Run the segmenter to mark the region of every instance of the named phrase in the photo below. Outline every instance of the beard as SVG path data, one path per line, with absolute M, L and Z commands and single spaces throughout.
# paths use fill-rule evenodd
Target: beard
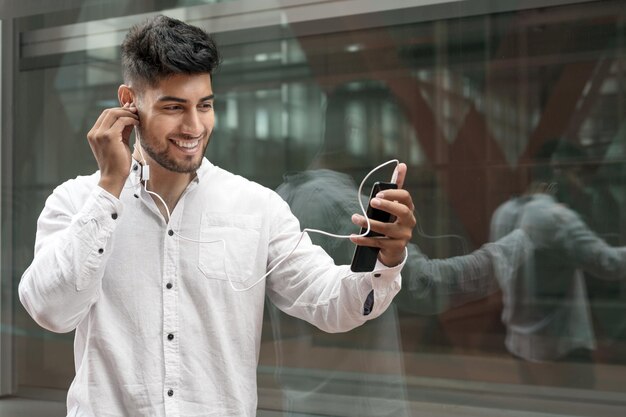
M 162 150 L 158 150 L 149 143 L 156 141 L 146 140 L 146 136 L 139 126 L 138 131 L 138 141 L 141 147 L 150 157 L 154 161 L 167 170 L 178 173 L 195 173 L 202 163 L 202 160 L 209 142 L 208 139 L 202 146 L 202 151 L 199 155 L 199 157 L 190 155 L 178 160 L 171 157 L 168 152 L 169 144 Z M 190 139 L 190 136 L 181 135 L 177 135 L 178 138 L 183 139 Z

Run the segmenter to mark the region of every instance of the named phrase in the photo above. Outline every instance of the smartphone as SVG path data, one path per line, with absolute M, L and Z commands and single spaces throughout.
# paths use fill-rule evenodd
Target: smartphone
M 370 272 L 374 270 L 380 248 L 375 247 L 363 246 L 357 245 L 352 259 L 351 268 L 351 272 Z M 374 208 L 368 202 L 367 217 L 373 220 L 384 222 L 388 222 L 392 221 L 390 213 Z M 381 191 L 389 189 L 397 189 L 397 184 L 390 182 L 376 182 L 373 186 L 370 196 L 369 201 L 377 195 Z M 381 234 L 370 230 L 366 236 L 370 237 L 381 236 Z M 366 233 L 367 228 L 362 228 L 360 234 Z

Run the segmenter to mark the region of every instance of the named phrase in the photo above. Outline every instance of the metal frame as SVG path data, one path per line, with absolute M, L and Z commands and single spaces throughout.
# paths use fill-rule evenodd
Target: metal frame
M 183 20 L 206 29 L 212 33 L 218 33 L 277 26 L 284 27 L 289 25 L 358 15 L 365 18 L 349 22 L 351 27 L 342 27 L 343 31 L 390 24 L 401 24 L 471 16 L 587 2 L 590 0 L 529 0 L 522 2 L 515 0 L 502 0 L 495 2 L 488 0 L 396 0 L 389 2 L 373 0 L 257 0 L 253 1 L 237 1 L 164 10 L 159 13 Z M 21 34 L 21 57 L 30 58 L 118 46 L 130 26 L 158 13 L 153 12 L 129 16 L 103 19 L 29 31 Z M 310 26 L 308 35 L 337 31 L 336 26 L 327 24 Z M 389 14 L 390 19 L 368 19 L 367 15 Z
M 0 338 L 0 395 L 5 396 L 16 392 L 16 382 L 13 355 L 14 340 L 12 332 L 13 324 L 13 298 L 14 294 L 13 281 L 12 221 L 12 199 L 11 192 L 6 191 L 12 189 L 12 138 L 13 114 L 12 110 L 13 86 L 13 69 L 15 64 L 12 20 L 0 20 L 0 71 L 1 75 L 0 90 L 0 175 L 2 193 L 0 193 L 0 259 L 1 263 L 0 276 Z

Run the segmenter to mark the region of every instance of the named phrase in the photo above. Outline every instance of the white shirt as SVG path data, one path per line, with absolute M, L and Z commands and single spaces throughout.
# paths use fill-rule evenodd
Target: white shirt
M 166 222 L 151 197 L 141 187 L 132 173 L 119 200 L 97 186 L 99 174 L 77 178 L 60 185 L 48 199 L 38 222 L 34 261 L 25 272 L 19 286 L 20 299 L 31 316 L 44 328 L 57 332 L 76 330 L 74 347 L 76 375 L 68 393 L 68 416 L 130 416 L 135 417 L 254 416 L 256 412 L 256 374 L 265 295 L 284 312 L 303 319 L 328 332 L 344 332 L 382 314 L 400 288 L 400 265 L 391 269 L 380 266 L 372 273 L 353 274 L 347 266 L 335 266 L 330 257 L 305 236 L 295 253 L 262 283 L 243 293 L 231 289 L 223 264 L 236 287 L 250 285 L 291 251 L 299 236 L 299 224 L 284 201 L 272 191 L 219 168 L 205 160 Z M 224 239 L 226 254 L 221 243 L 194 243 L 169 234 L 171 228 L 185 237 L 205 241 Z M 371 314 L 363 315 L 364 301 L 373 289 L 376 298 Z
M 499 207 L 492 217 L 491 234 L 493 239 L 497 239 L 519 226 L 528 233 L 534 244 L 520 270 L 510 270 L 510 274 L 498 275 L 503 294 L 503 306 L 502 319 L 507 328 L 505 344 L 508 350 L 515 355 L 529 361 L 551 361 L 556 360 L 579 348 L 594 349 L 596 345 L 592 319 L 583 270 L 598 278 L 608 280 L 626 280 L 626 247 L 611 247 L 594 233 L 588 227 L 576 213 L 547 194 L 534 194 L 509 200 Z

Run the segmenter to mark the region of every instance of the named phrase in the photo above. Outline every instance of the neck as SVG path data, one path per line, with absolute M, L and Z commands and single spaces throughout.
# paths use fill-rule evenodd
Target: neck
M 168 170 L 164 168 L 147 156 L 145 161 L 150 167 L 150 177 L 147 186 L 148 191 L 156 193 L 163 199 L 171 213 L 174 209 L 182 194 L 190 183 L 195 177 L 195 172 L 191 173 L 179 173 Z M 159 198 L 151 195 L 164 217 L 168 215 Z M 136 160 L 142 161 L 141 156 Z

